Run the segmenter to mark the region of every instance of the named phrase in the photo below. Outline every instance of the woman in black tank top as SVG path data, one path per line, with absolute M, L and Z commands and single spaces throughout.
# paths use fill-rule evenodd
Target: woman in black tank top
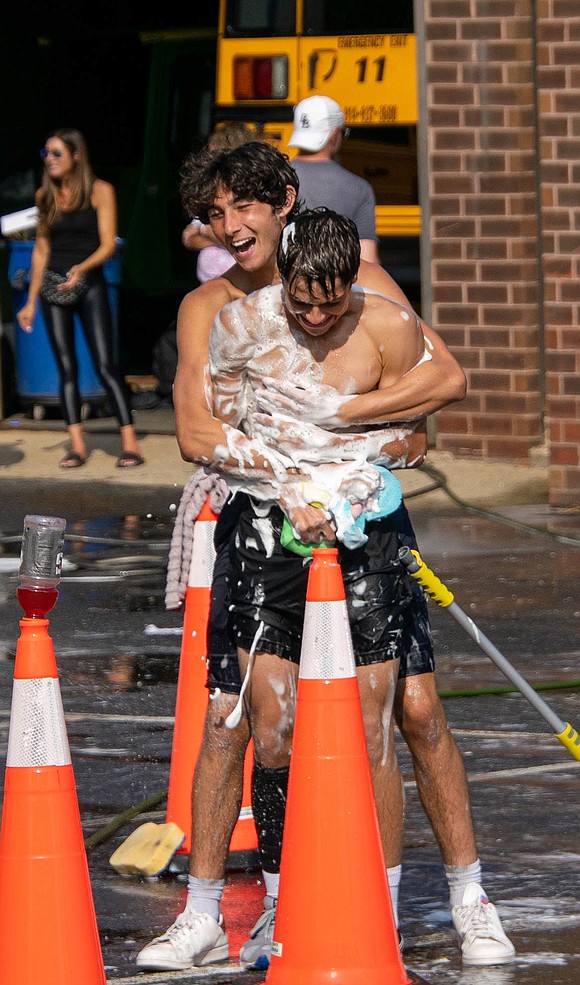
M 61 404 L 70 440 L 70 450 L 59 463 L 61 468 L 75 468 L 83 465 L 88 456 L 81 416 L 81 398 L 78 383 L 78 366 L 74 340 L 74 315 L 78 315 L 97 372 L 105 389 L 120 429 L 122 452 L 116 463 L 118 467 L 133 467 L 144 463 L 133 424 L 127 390 L 113 359 L 113 332 L 112 317 L 102 265 L 116 250 L 117 220 L 116 193 L 111 184 L 96 177 L 92 171 L 85 139 L 77 129 L 58 129 L 49 134 L 40 153 L 45 162 L 42 183 L 36 194 L 39 217 L 35 245 L 32 253 L 31 276 L 27 302 L 17 315 L 20 328 L 32 333 L 36 304 L 40 300 L 50 342 L 59 371 Z M 66 279 L 59 285 L 57 275 Z

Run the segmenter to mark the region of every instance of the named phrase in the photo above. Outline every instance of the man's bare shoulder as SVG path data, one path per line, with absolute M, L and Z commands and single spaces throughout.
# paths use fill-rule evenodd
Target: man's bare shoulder
M 403 356 L 407 369 L 412 368 L 424 352 L 424 341 L 418 318 L 413 309 L 396 300 L 374 293 L 364 293 L 364 308 L 361 325 L 383 354 L 388 356 L 389 362 L 395 365 L 393 361 L 397 352 Z
M 193 311 L 199 308 L 208 309 L 215 309 L 216 312 L 227 303 L 246 295 L 226 277 L 217 277 L 205 282 L 185 295 L 180 306 L 189 311 Z
M 364 296 L 364 307 L 365 311 L 378 311 L 387 316 L 395 317 L 399 317 L 403 316 L 403 320 L 407 320 L 411 317 L 413 321 L 417 321 L 417 316 L 411 306 L 398 300 L 357 284 L 354 288 L 354 293 Z
M 357 283 L 352 286 L 352 296 L 355 310 L 362 310 L 364 320 L 375 320 L 379 317 L 386 323 L 410 322 L 415 325 L 419 325 L 419 319 L 412 306 Z

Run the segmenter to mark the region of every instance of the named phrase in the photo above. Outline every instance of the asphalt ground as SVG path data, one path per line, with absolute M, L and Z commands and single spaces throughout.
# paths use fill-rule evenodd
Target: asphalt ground
M 0 436 L 2 554 L 0 560 L 0 750 L 4 760 L 9 729 L 13 663 L 21 613 L 16 599 L 17 539 L 25 513 L 43 512 L 66 517 L 68 564 L 49 624 L 55 651 L 107 982 L 263 982 L 265 974 L 240 971 L 237 950 L 260 910 L 263 891 L 258 871 L 230 869 L 223 905 L 233 954 L 230 966 L 184 973 L 137 973 L 134 961 L 139 948 L 169 925 L 183 906 L 185 883 L 171 872 L 153 880 L 120 877 L 108 862 L 113 851 L 143 821 L 164 822 L 180 649 L 181 615 L 164 610 L 165 563 L 175 510 L 189 468 L 172 455 L 166 435 L 144 430 L 144 439 L 155 439 L 164 451 L 130 476 L 114 469 L 115 434 L 99 421 L 92 466 L 106 462 L 95 474 L 61 475 L 54 465 L 62 453 L 49 428 L 3 427 Z M 446 885 L 438 849 L 417 797 L 409 754 L 400 737 L 396 741 L 406 788 L 405 844 L 400 907 L 405 966 L 434 985 L 575 985 L 580 979 L 579 853 L 578 828 L 579 805 L 578 765 L 540 716 L 446 611 L 431 604 L 439 685 L 449 722 L 466 761 L 485 885 L 518 951 L 514 964 L 492 969 L 463 969 L 450 926 Z M 580 728 L 579 634 L 580 588 L 579 517 L 575 511 L 553 511 L 546 505 L 543 469 L 509 468 L 503 463 L 458 462 L 450 456 L 430 456 L 439 474 L 417 473 L 405 492 L 424 560 L 453 592 L 458 603 L 563 721 Z M 35 447 L 37 476 L 13 472 L 32 456 Z

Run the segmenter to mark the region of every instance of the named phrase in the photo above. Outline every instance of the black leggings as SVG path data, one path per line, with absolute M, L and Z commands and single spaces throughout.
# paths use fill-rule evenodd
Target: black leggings
M 252 779 L 252 805 L 256 829 L 258 833 L 258 851 L 260 868 L 271 873 L 278 873 L 280 869 L 282 846 L 282 839 L 286 807 L 289 767 L 271 768 L 263 767 L 254 760 Z
M 93 272 L 87 278 L 90 284 L 89 289 L 77 304 L 66 307 L 52 304 L 41 298 L 42 309 L 49 339 L 57 364 L 60 380 L 60 394 L 63 413 L 67 425 L 81 423 L 81 399 L 78 382 L 78 366 L 74 338 L 74 315 L 78 314 L 86 341 L 94 363 L 95 369 L 107 393 L 113 413 L 121 427 L 132 424 L 132 420 L 126 388 L 113 362 L 113 332 L 112 315 L 107 293 L 106 280 L 101 272 Z

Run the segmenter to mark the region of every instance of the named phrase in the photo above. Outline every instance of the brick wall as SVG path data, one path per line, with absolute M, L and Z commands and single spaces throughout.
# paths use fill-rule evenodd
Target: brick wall
M 542 260 L 544 283 L 545 363 L 546 369 L 546 421 L 550 455 L 550 503 L 561 506 L 580 505 L 580 10 L 578 0 L 537 0 L 537 64 L 540 154 Z
M 527 461 L 530 450 L 544 442 L 544 414 L 546 410 L 552 461 L 553 503 L 565 505 L 578 473 L 580 380 L 578 348 L 580 200 L 580 20 L 574 0 L 426 0 L 424 10 L 427 144 L 432 306 L 431 321 L 460 361 L 468 378 L 468 396 L 464 402 L 436 414 L 436 446 L 461 455 Z

